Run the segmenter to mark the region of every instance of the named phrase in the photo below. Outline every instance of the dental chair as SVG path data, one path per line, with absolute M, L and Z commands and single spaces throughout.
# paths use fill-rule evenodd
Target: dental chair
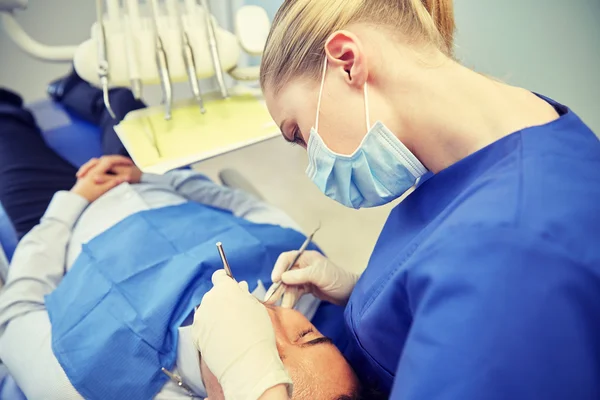
M 100 156 L 102 152 L 100 130 L 95 126 L 70 114 L 61 107 L 50 100 L 44 100 L 28 105 L 41 128 L 42 134 L 48 145 L 69 162 L 76 166 L 80 166 L 91 158 Z M 18 243 L 17 235 L 0 202 L 0 288 L 5 280 L 9 264 Z M 25 396 L 4 366 L 0 363 L 0 400 L 27 400 Z
M 91 158 L 102 156 L 101 133 L 97 127 L 69 113 L 59 105 L 49 100 L 44 100 L 28 105 L 34 116 L 48 145 L 62 157 L 78 168 Z M 16 233 L 0 203 L 0 244 L 9 262 L 12 257 L 18 241 Z
M 100 130 L 95 126 L 70 114 L 61 107 L 50 100 L 44 100 L 29 105 L 48 145 L 69 162 L 76 166 L 80 166 L 92 157 L 96 157 L 102 154 Z M 0 288 L 6 277 L 8 266 L 18 242 L 17 235 L 0 202 Z M 4 366 L 0 364 L 0 400 L 27 400 Z

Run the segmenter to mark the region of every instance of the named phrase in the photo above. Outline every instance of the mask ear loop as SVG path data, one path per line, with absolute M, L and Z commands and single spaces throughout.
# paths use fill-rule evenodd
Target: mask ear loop
M 370 118 L 369 108 L 368 95 L 367 83 L 365 80 L 364 89 L 365 107 L 365 111 L 367 128 L 367 132 L 371 129 Z
M 318 125 L 320 109 L 324 86 L 324 83 L 326 75 L 327 67 L 328 63 L 327 56 L 325 56 L 323 68 L 322 78 L 318 98 L 317 108 L 315 120 L 315 129 L 318 133 Z M 365 108 L 366 126 L 368 132 L 371 127 L 370 121 L 370 117 L 368 97 L 368 85 L 365 80 L 364 89 Z
M 318 100 L 316 115 L 315 122 L 315 129 L 318 133 L 318 125 L 321 102 L 323 92 L 324 84 L 326 73 L 328 61 L 327 59 L 327 55 L 326 54 L 324 61 L 323 71 Z

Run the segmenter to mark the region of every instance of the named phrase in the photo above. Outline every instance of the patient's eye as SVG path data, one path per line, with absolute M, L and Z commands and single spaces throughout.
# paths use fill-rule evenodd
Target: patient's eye
M 298 336 L 296 341 L 299 341 L 306 336 L 307 336 L 312 333 L 314 333 L 314 329 L 312 327 L 310 328 L 309 328 L 300 332 Z

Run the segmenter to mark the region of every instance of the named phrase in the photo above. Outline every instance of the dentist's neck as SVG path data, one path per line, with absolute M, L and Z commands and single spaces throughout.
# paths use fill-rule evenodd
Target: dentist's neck
M 394 113 L 400 119 L 398 126 L 406 127 L 403 132 L 396 132 L 400 139 L 421 161 L 431 172 L 437 172 L 517 130 L 553 119 L 555 115 L 540 118 L 539 112 L 551 112 L 534 95 L 527 91 L 500 83 L 470 70 L 440 54 L 430 65 L 429 60 L 425 64 L 412 61 L 398 61 L 409 69 L 407 74 L 402 74 L 402 66 L 393 63 L 396 73 L 390 71 L 388 76 L 390 80 L 383 94 L 395 108 Z

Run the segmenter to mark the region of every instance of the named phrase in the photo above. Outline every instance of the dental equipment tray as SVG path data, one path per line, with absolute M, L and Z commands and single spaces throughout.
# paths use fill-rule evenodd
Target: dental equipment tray
M 234 95 L 226 99 L 215 99 L 206 101 L 206 113 L 201 114 L 196 103 L 189 101 L 182 102 L 173 107 L 171 120 L 165 120 L 163 107 L 159 106 L 134 111 L 128 114 L 115 130 L 132 158 L 142 171 L 160 174 L 257 143 L 279 135 L 279 129 L 272 121 L 263 101 L 254 95 L 246 93 Z

